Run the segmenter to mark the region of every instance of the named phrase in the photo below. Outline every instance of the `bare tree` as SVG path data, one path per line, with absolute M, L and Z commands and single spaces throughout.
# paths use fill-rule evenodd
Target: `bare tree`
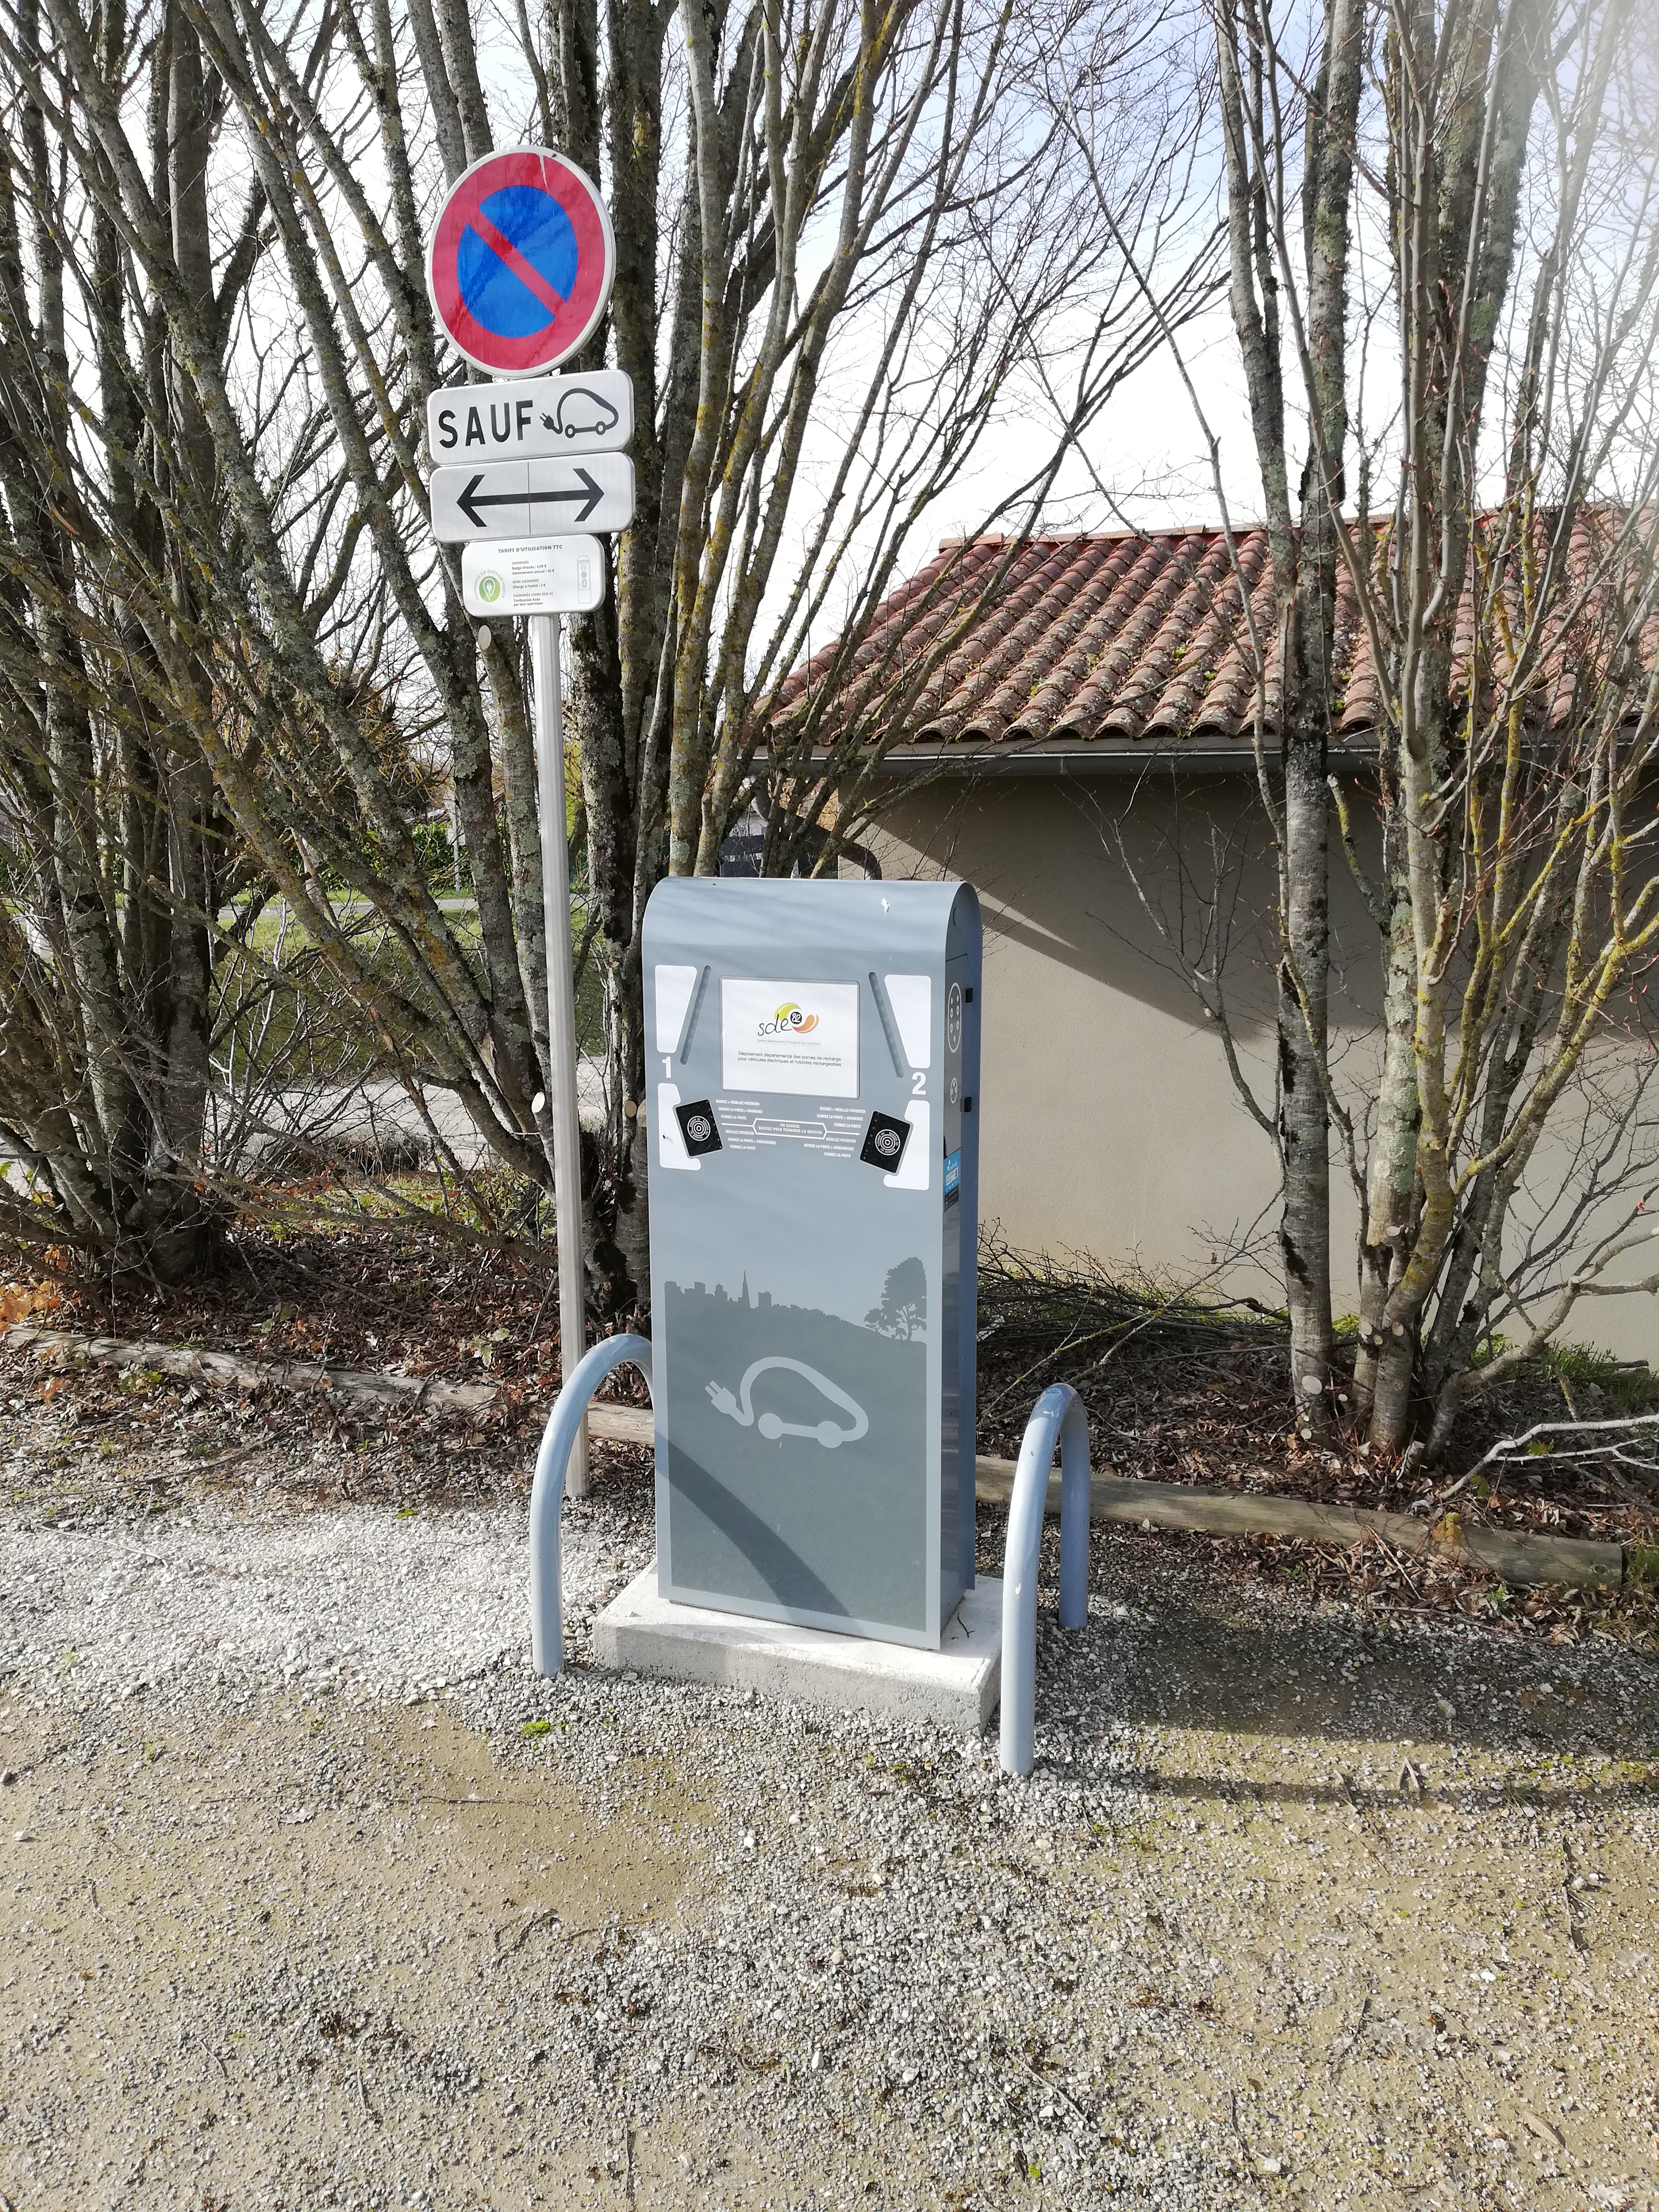
M 1370 1400 L 1372 1441 L 1398 1449 L 1412 1433 L 1414 1384 L 1436 1405 L 1427 1446 L 1437 1453 L 1492 1330 L 1513 1314 L 1522 1332 L 1483 1379 L 1547 1342 L 1605 1270 L 1620 1234 L 1567 1249 L 1560 1290 L 1538 1311 L 1506 1262 L 1510 1208 L 1555 1108 L 1610 1039 L 1656 940 L 1650 824 L 1636 805 L 1654 744 L 1653 383 L 1659 253 L 1653 218 L 1659 177 L 1652 56 L 1625 0 L 1598 7 L 1522 7 L 1514 2 L 1480 26 L 1418 24 L 1400 33 L 1386 91 L 1402 216 L 1395 230 L 1394 286 L 1402 338 L 1398 488 L 1380 562 L 1365 514 L 1346 540 L 1359 609 L 1392 673 L 1382 775 L 1389 1025 L 1366 1189 L 1358 1395 Z M 1481 511 L 1482 442 L 1502 441 L 1498 498 Z
M 192 732 L 214 713 L 211 679 L 198 647 L 198 581 L 167 516 L 184 500 L 214 501 L 212 471 L 202 480 L 202 422 L 161 331 L 151 326 L 141 353 L 130 349 L 119 231 L 101 212 L 84 226 L 44 88 L 50 70 L 37 9 L 27 6 L 14 18 L 6 155 L 0 166 L 0 1230 L 38 1248 L 63 1241 L 95 1251 L 115 1270 L 139 1264 L 168 1275 L 197 1265 L 211 1239 L 216 1212 L 204 1190 L 204 1130 L 210 1074 L 212 916 L 242 900 L 233 938 L 257 921 L 259 872 L 228 840 L 228 821 Z M 176 53 L 156 58 L 150 85 L 155 152 L 186 242 L 200 214 L 201 82 Z M 161 616 L 161 650 L 105 563 L 86 557 L 111 534 L 144 551 Z M 215 348 L 246 287 L 249 257 L 234 252 L 205 295 L 204 327 Z M 116 9 L 98 26 L 99 66 L 120 68 L 126 39 Z M 86 432 L 98 431 L 98 519 L 87 513 Z
M 979 416 L 945 422 L 938 437 L 902 398 L 915 380 L 907 346 L 885 345 L 859 402 L 859 441 L 837 465 L 836 494 L 789 598 L 748 722 L 730 731 L 731 754 L 742 742 L 741 773 L 772 800 L 765 842 L 768 868 L 828 867 L 878 823 L 892 794 L 887 757 L 920 723 L 933 720 L 969 656 L 982 652 L 977 624 L 999 599 L 1066 464 L 1075 461 L 1121 386 L 1216 296 L 1222 231 L 1193 189 L 1212 89 L 1184 47 L 1180 17 L 1129 19 L 1115 8 L 1079 9 L 1074 36 L 1040 43 L 1042 97 L 1064 131 L 1073 204 L 1091 204 L 1089 254 L 1067 264 L 1059 326 L 1023 356 L 996 360 L 1000 386 L 1021 371 L 1009 414 L 1046 420 L 1053 435 L 1024 475 L 1006 471 L 978 531 L 957 540 L 932 573 L 891 595 L 900 557 L 928 509 L 972 458 Z M 1009 300 L 1000 273 L 985 295 L 951 291 L 944 355 L 975 378 Z M 843 582 L 843 611 L 830 643 L 799 661 L 830 602 L 830 586 Z M 838 538 L 832 536 L 858 457 L 863 482 Z M 1040 250 L 1042 225 L 1034 208 L 1024 218 L 1024 237 Z M 1030 301 L 1020 300 L 1018 322 L 1038 332 Z M 1087 106 L 1088 131 L 1077 128 L 1080 102 Z
M 1215 0 L 1233 301 L 1273 551 L 1268 589 L 1244 573 L 1230 521 L 1239 626 L 1255 667 L 1257 762 L 1279 859 L 1279 1130 L 1285 1178 L 1284 1252 L 1298 1418 L 1307 1433 L 1333 1420 L 1327 1158 L 1333 1132 L 1363 1211 L 1354 1408 L 1380 1449 L 1443 1450 L 1460 1404 L 1556 1336 L 1587 1297 L 1659 1282 L 1620 1274 L 1657 1170 L 1644 1110 L 1651 1043 L 1639 994 L 1656 946 L 1652 814 L 1638 802 L 1651 773 L 1658 637 L 1654 535 L 1659 87 L 1638 14 L 1623 0 L 1498 0 L 1474 9 L 1386 3 L 1275 13 L 1261 0 Z M 1329 793 L 1346 854 L 1378 929 L 1385 1018 L 1374 1079 L 1355 1090 L 1334 1067 L 1327 1010 Z M 1359 711 L 1376 732 L 1379 872 L 1366 867 L 1364 824 L 1324 764 L 1340 714 Z M 1287 492 L 1296 415 L 1307 439 L 1295 527 Z
M 646 898 L 664 871 L 714 868 L 728 823 L 758 795 L 784 803 L 773 864 L 836 822 L 821 774 L 788 792 L 758 752 L 775 688 L 837 598 L 869 607 L 914 527 L 960 474 L 1034 353 L 1089 348 L 1065 320 L 1116 249 L 1038 87 L 1037 58 L 1079 50 L 1120 70 L 1126 116 L 1176 33 L 1127 6 L 1006 10 L 977 0 L 673 8 L 648 0 L 562 0 L 506 27 L 512 67 L 480 48 L 495 20 L 447 0 L 374 0 L 360 10 L 224 0 L 144 0 L 129 16 L 106 0 L 3 0 L 0 64 L 17 131 L 3 149 L 8 193 L 30 208 L 40 250 L 13 254 L 15 347 L 6 390 L 59 536 L 39 584 L 24 493 L 8 491 L 15 613 L 7 757 L 50 751 L 46 708 L 27 705 L 58 623 L 108 696 L 80 743 L 83 777 L 107 809 L 76 848 L 60 823 L 40 848 L 57 870 L 111 867 L 131 765 L 141 792 L 148 756 L 115 751 L 118 725 L 167 732 L 154 779 L 177 845 L 177 881 L 131 858 L 141 894 L 101 893 L 106 934 L 155 896 L 174 939 L 165 953 L 106 959 L 113 1060 L 131 1060 L 130 1014 L 159 959 L 187 1012 L 167 1028 L 179 1130 L 200 1130 L 214 947 L 234 867 L 300 919 L 390 1070 L 456 1093 L 501 1162 L 548 1184 L 545 952 L 526 668 L 505 625 L 483 642 L 460 607 L 458 562 L 428 532 L 420 425 L 447 365 L 421 277 L 423 229 L 447 182 L 499 139 L 551 139 L 605 184 L 617 216 L 618 279 L 588 362 L 610 353 L 636 385 L 638 506 L 604 609 L 571 627 L 588 905 L 605 975 L 606 1124 L 586 1164 L 601 1299 L 624 1303 L 642 1275 L 635 1240 L 606 1241 L 611 1212 L 629 1218 L 643 1072 L 638 936 Z M 423 746 L 447 759 L 474 907 L 462 921 L 445 910 L 397 781 Z M 105 984 L 52 966 L 70 1006 Z M 70 929 L 94 902 L 72 883 L 60 895 Z M 1105 387 L 1097 362 L 1079 404 L 1097 408 Z M 1108 350 L 1127 359 L 1133 334 L 1115 325 Z M 56 356 L 31 342 L 58 316 Z
M 1230 258 L 1230 304 L 1244 371 L 1266 510 L 1273 580 L 1268 621 L 1253 628 L 1257 758 L 1280 862 L 1277 1119 L 1285 1192 L 1279 1239 L 1291 1329 L 1291 1382 L 1299 1424 L 1306 1434 L 1328 1426 L 1333 1347 L 1330 1261 L 1328 1115 L 1322 1066 L 1328 1047 L 1329 922 L 1327 746 L 1331 723 L 1338 538 L 1348 422 L 1347 284 L 1353 228 L 1354 143 L 1363 73 L 1364 0 L 1331 0 L 1310 70 L 1296 74 L 1281 65 L 1269 16 L 1256 0 L 1222 0 L 1215 14 Z M 1283 358 L 1287 334 L 1302 368 L 1311 438 L 1293 507 Z M 1302 115 L 1298 258 L 1287 229 L 1287 100 Z M 1271 787 L 1262 745 L 1272 683 L 1279 732 L 1278 778 Z

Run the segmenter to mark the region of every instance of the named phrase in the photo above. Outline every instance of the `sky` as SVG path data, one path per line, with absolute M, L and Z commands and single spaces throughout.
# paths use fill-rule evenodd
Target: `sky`
M 1088 465 L 1074 459 L 1064 468 L 1044 512 L 1048 526 L 1066 529 L 1176 529 L 1218 520 L 1215 487 L 1204 442 L 1188 392 L 1167 354 L 1158 356 L 1126 380 L 1083 441 Z M 1218 304 L 1182 335 L 1182 353 L 1209 425 L 1219 440 L 1223 487 L 1234 521 L 1258 517 L 1261 498 L 1234 335 L 1225 306 Z M 1049 438 L 1037 424 L 1011 424 L 988 438 L 983 454 L 941 511 L 937 536 L 959 535 L 972 529 L 1007 485 L 1030 472 L 1048 449 Z
M 1181 379 L 1166 360 L 1158 358 L 1121 386 L 1085 441 L 1086 463 L 1073 458 L 1063 469 L 1044 509 L 1043 526 L 1050 529 L 1180 528 L 1218 521 L 1218 503 L 1206 447 Z M 897 573 L 908 576 L 932 557 L 942 538 L 976 532 L 1009 491 L 1041 465 L 1054 445 L 1050 413 L 1034 386 L 983 438 L 975 458 L 905 544 Z M 1219 439 L 1222 478 L 1234 520 L 1256 520 L 1261 504 L 1233 331 L 1224 302 L 1218 302 L 1182 336 L 1183 354 L 1211 427 Z M 809 430 L 788 528 L 757 633 L 757 644 L 769 628 L 765 614 L 781 605 L 799 564 L 799 550 L 814 516 L 813 487 L 830 477 L 842 452 L 832 387 L 838 359 L 848 364 L 848 381 L 860 383 L 852 368 L 863 349 L 863 335 L 854 323 L 832 342 L 823 397 Z M 504 9 L 493 35 L 481 21 L 481 64 L 498 143 L 506 143 L 516 120 L 535 113 L 516 27 Z M 829 244 L 827 222 L 823 239 L 804 240 L 799 284 L 804 293 L 816 273 L 816 252 Z M 664 118 L 665 147 L 684 125 Z M 834 599 L 825 611 L 826 632 L 836 619 Z

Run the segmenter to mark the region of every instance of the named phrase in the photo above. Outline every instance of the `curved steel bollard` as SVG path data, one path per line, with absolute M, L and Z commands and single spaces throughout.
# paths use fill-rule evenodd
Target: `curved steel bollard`
M 530 1510 L 531 1605 L 533 1667 L 542 1675 L 555 1676 L 563 1666 L 559 1527 L 566 1470 L 580 1423 L 601 1380 L 616 1366 L 630 1362 L 639 1366 L 651 1388 L 653 1347 L 648 1339 L 625 1334 L 603 1340 L 587 1352 L 562 1386 L 550 1414 L 537 1457 Z
M 1059 1382 L 1043 1391 L 1024 1431 L 1012 1492 L 1003 1589 L 1000 1753 L 1002 1771 L 1022 1777 L 1030 1774 L 1033 1761 L 1036 1582 L 1041 1535 L 1049 1474 L 1057 1442 L 1062 1456 L 1060 1619 L 1063 1628 L 1081 1628 L 1086 1619 L 1090 1485 L 1088 1425 L 1082 1402 L 1072 1387 Z

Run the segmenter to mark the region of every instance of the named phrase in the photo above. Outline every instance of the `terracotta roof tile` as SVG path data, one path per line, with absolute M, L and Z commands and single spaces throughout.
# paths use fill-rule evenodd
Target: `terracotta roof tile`
M 1219 531 L 1036 537 L 1021 544 L 996 537 L 945 542 L 935 558 L 884 600 L 827 699 L 821 695 L 841 656 L 838 641 L 811 657 L 783 685 L 777 712 L 786 719 L 815 699 L 830 728 L 866 718 L 872 732 L 898 719 L 902 743 L 1128 748 L 1218 742 L 1248 746 L 1256 708 L 1254 661 L 1243 611 L 1242 577 L 1258 638 L 1266 649 L 1265 723 L 1275 735 L 1282 688 L 1267 532 L 1250 527 L 1236 537 L 1236 563 Z M 1337 733 L 1359 740 L 1375 726 L 1380 688 L 1351 579 L 1339 569 L 1334 661 Z M 1501 623 L 1477 623 L 1473 588 L 1463 594 L 1454 641 L 1454 679 L 1467 684 L 1475 640 L 1500 673 L 1506 661 Z M 1550 649 L 1551 721 L 1571 713 L 1580 657 L 1566 633 Z M 1580 576 L 1592 570 L 1598 534 L 1592 517 L 1575 530 L 1571 566 Z M 1659 665 L 1659 611 L 1644 626 L 1638 646 L 1646 665 Z

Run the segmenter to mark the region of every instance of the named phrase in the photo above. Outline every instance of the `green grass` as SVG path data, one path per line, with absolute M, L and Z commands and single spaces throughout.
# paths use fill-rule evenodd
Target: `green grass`
M 1596 1418 L 1617 1418 L 1659 1411 L 1659 1376 L 1648 1364 L 1624 1363 L 1591 1347 L 1571 1345 L 1551 1349 L 1541 1356 L 1540 1365 L 1558 1381 L 1576 1419 L 1590 1417 L 1585 1401 L 1592 1402 Z

